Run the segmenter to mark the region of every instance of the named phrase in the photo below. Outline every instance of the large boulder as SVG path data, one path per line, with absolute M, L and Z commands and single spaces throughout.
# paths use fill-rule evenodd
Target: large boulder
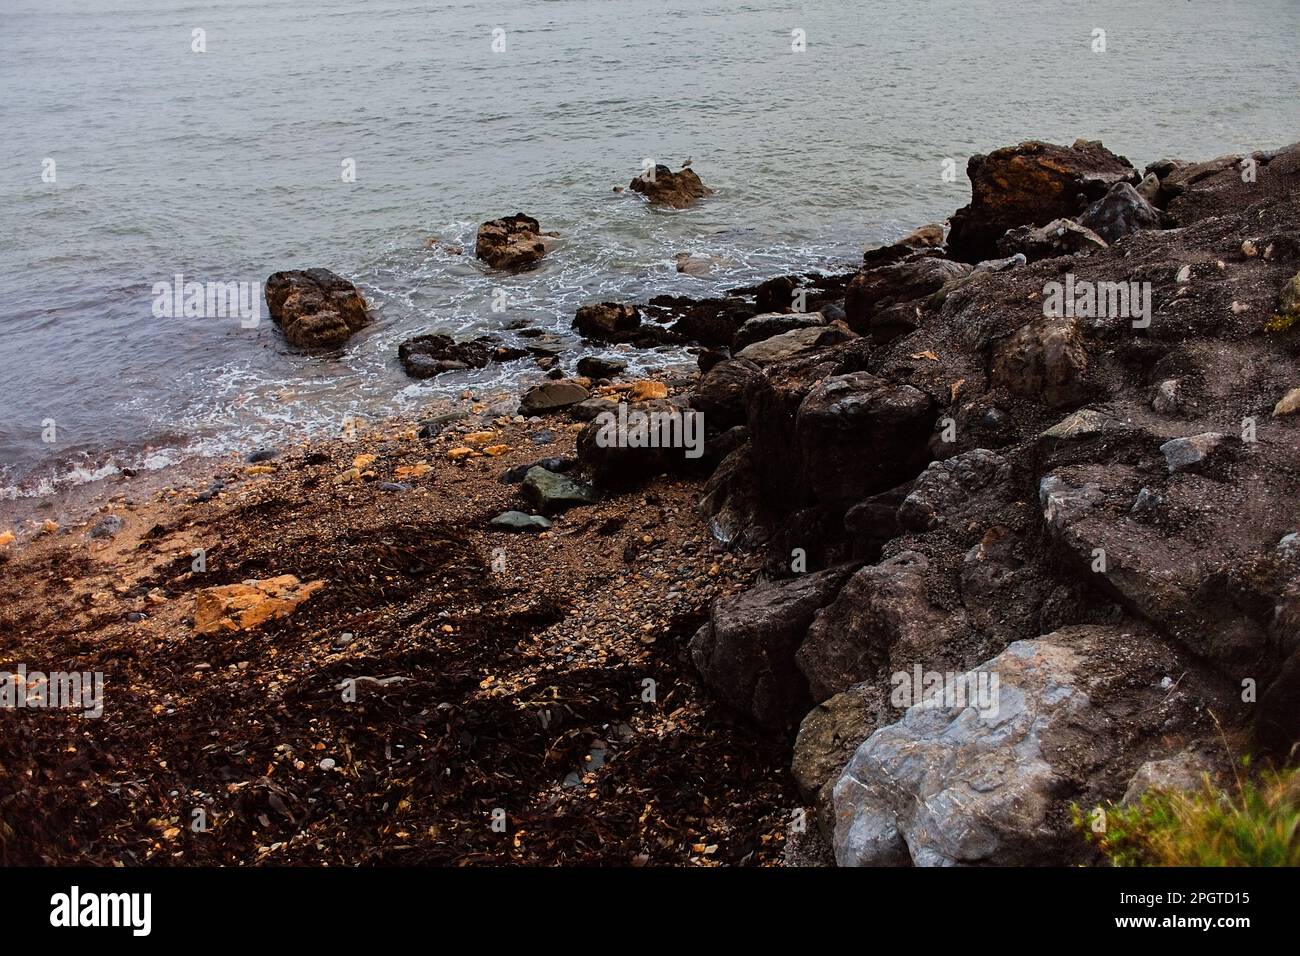
M 978 493 L 990 485 L 1003 486 L 1009 481 L 1011 469 L 1005 458 L 986 449 L 975 449 L 939 462 L 932 462 L 918 478 L 914 487 L 903 501 L 898 510 L 898 523 L 905 528 L 923 531 L 964 515 L 967 507 Z
M 705 419 L 699 411 L 681 407 L 670 401 L 618 402 L 612 408 L 604 409 L 591 419 L 578 437 L 576 446 L 578 458 L 588 469 L 596 483 L 603 486 L 641 481 L 666 471 L 682 470 L 703 457 L 705 445 Z
M 1089 363 L 1078 320 L 1074 318 L 1044 318 L 1022 326 L 998 346 L 993 358 L 992 384 L 1005 387 L 1014 394 L 1034 399 L 1047 406 L 1054 407 L 1081 401 L 1087 394 L 1084 379 Z
M 872 334 L 877 341 L 889 341 L 894 323 L 886 323 L 876 330 L 872 320 L 891 306 L 915 301 L 937 292 L 946 285 L 970 274 L 972 267 L 968 264 L 927 256 L 861 271 L 851 280 L 846 290 L 845 309 L 847 325 L 859 334 Z
M 934 422 L 932 403 L 928 395 L 909 385 L 897 385 L 863 371 L 824 378 L 807 395 L 799 407 L 795 425 L 798 457 L 807 490 L 817 501 L 851 503 L 895 485 L 916 472 L 928 458 L 926 447 Z
M 735 332 L 731 345 L 733 350 L 738 352 L 752 344 L 792 330 L 824 326 L 827 322 L 822 312 L 803 313 L 787 312 L 761 314 L 747 320 Z
M 966 168 L 972 187 L 972 201 L 952 216 L 946 248 L 953 258 L 972 263 L 996 257 L 996 242 L 1009 230 L 1023 225 L 1042 226 L 1056 219 L 1073 217 L 1121 181 L 1136 182 L 1139 176 L 1127 160 L 1107 150 L 1098 142 L 1079 141 L 1069 147 L 1033 141 L 971 157 Z
M 630 182 L 630 187 L 633 191 L 644 195 L 649 202 L 669 206 L 673 208 L 684 208 L 698 199 L 712 195 L 713 191 L 704 185 L 697 174 L 687 167 L 675 173 L 667 165 L 657 164 L 652 173 L 636 177 Z
M 879 729 L 860 746 L 834 786 L 834 850 L 838 865 L 1056 865 L 1082 859 L 1087 850 L 1070 823 L 1069 805 L 1074 801 L 1087 808 L 1122 796 L 1135 770 L 1149 759 L 1166 756 L 1169 738 L 1210 728 L 1206 695 L 1188 666 L 1151 635 L 1085 625 L 1065 629 L 1036 640 L 1019 641 L 973 671 L 958 675 L 940 675 L 943 692 L 914 703 L 897 723 Z M 964 686 L 965 702 L 955 695 Z
M 274 273 L 266 280 L 264 292 L 272 320 L 281 326 L 286 339 L 292 345 L 307 348 L 328 348 L 340 346 L 370 321 L 365 300 L 354 284 L 326 269 L 315 268 L 307 270 L 293 270 Z
M 537 219 L 518 213 L 513 216 L 505 217 L 483 223 L 478 230 L 475 246 L 475 256 L 495 268 L 513 270 L 530 266 L 545 256 L 546 248 Z
M 794 662 L 794 656 L 816 611 L 830 602 L 852 568 L 840 565 L 823 571 L 799 575 L 794 578 L 763 583 L 745 592 L 715 601 L 708 621 L 689 642 L 692 658 L 706 683 L 727 703 L 766 727 L 779 730 L 788 727 L 808 708 L 807 688 Z
M 703 415 L 706 427 L 711 431 L 720 431 L 746 422 L 746 393 L 750 386 L 763 375 L 757 364 L 744 359 L 734 359 L 720 362 L 701 377 L 691 397 L 691 405 Z
M 834 602 L 817 614 L 795 656 L 796 663 L 806 678 L 813 701 L 820 703 L 862 681 L 882 679 L 887 672 L 897 644 L 900 652 L 908 655 L 942 640 L 946 634 L 946 614 L 930 602 L 929 561 L 919 552 L 905 551 L 876 564 L 862 568 L 847 581 Z

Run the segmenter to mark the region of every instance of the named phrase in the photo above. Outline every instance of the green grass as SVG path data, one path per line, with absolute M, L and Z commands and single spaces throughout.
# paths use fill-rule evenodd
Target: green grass
M 1235 794 L 1217 789 L 1206 779 L 1201 789 L 1193 792 L 1150 791 L 1130 807 L 1106 806 L 1103 815 L 1072 806 L 1074 823 L 1114 866 L 1268 867 L 1273 866 L 1300 866 L 1300 772 L 1295 769 L 1278 772 L 1267 770 L 1237 785 Z

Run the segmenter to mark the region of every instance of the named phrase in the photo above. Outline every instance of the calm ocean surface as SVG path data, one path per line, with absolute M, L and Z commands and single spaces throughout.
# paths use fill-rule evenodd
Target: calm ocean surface
M 344 416 L 409 412 L 435 395 L 536 373 L 529 362 L 416 384 L 396 364 L 397 343 L 422 330 L 475 334 L 520 318 L 565 331 L 579 303 L 669 293 L 705 295 L 784 271 L 848 268 L 863 247 L 946 215 L 967 200 L 964 164 L 970 154 L 1028 139 L 1098 138 L 1140 166 L 1167 155 L 1198 160 L 1300 140 L 1300 3 L 1295 0 L 815 0 L 801 4 L 694 0 L 570 0 L 449 3 L 432 0 L 226 0 L 212 5 L 159 0 L 0 0 L 0 304 L 0 498 L 38 494 L 130 465 L 156 468 L 189 454 L 218 454 L 338 430 Z M 327 266 L 363 285 L 378 320 L 334 355 L 307 355 L 290 350 L 267 318 L 250 330 L 234 319 L 155 318 L 152 284 L 172 279 L 260 282 L 276 269 Z M 566 237 L 538 270 L 514 277 L 491 274 L 471 257 L 477 223 L 522 210 Z M 658 212 L 610 189 L 631 179 L 646 156 L 677 167 L 686 156 L 717 196 L 685 212 Z M 677 274 L 672 256 L 683 250 L 720 257 L 723 264 L 705 279 Z M 465 247 L 465 257 L 424 248 L 430 235 Z M 488 308 L 495 287 L 511 297 L 504 315 Z M 963 172 L 954 184 L 940 176 L 946 156 Z M 806 32 L 807 52 L 791 52 L 794 29 Z M 1093 53 L 1093 29 L 1106 30 L 1106 52 Z M 192 52 L 193 30 L 204 30 L 207 52 Z M 345 159 L 355 160 L 356 182 L 341 179 Z M 505 51 L 493 52 L 494 29 L 504 30 Z

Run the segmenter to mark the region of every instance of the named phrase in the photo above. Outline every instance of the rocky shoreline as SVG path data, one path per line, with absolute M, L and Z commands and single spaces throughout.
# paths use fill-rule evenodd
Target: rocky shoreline
M 1164 160 L 1139 171 L 1095 141 L 1065 146 L 1030 142 L 971 159 L 972 202 L 953 216 L 865 254 L 860 269 L 838 276 L 782 276 L 718 299 L 593 303 L 577 311 L 573 328 L 593 346 L 572 374 L 553 347 L 423 336 L 404 344 L 402 362 L 418 378 L 483 362 L 534 359 L 541 380 L 521 397 L 466 394 L 417 422 L 387 423 L 338 440 L 277 451 L 144 501 L 114 502 L 80 528 L 46 530 L 0 546 L 6 661 L 105 673 L 106 715 L 0 713 L 0 861 L 35 863 L 494 863 L 955 865 L 1097 863 L 1071 812 L 1226 776 L 1241 756 L 1285 763 L 1300 734 L 1300 147 L 1197 163 Z M 267 283 L 273 318 L 306 347 L 351 334 L 365 318 L 345 279 L 317 269 Z M 624 382 L 615 346 L 645 347 L 684 342 L 698 353 L 698 377 Z M 485 224 L 484 254 L 513 269 L 547 253 L 538 222 L 522 214 Z M 693 172 L 656 174 L 670 206 L 708 195 Z

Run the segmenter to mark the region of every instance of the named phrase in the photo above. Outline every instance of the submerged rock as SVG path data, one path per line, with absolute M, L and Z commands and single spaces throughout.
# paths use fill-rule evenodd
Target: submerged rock
M 666 165 L 659 164 L 654 167 L 653 173 L 634 178 L 629 185 L 630 189 L 645 196 L 650 203 L 666 205 L 676 209 L 684 208 L 698 199 L 712 195 L 713 191 L 704 185 L 697 174 L 689 168 L 684 168 L 675 173 Z
M 281 327 L 287 341 L 293 345 L 306 348 L 328 348 L 340 346 L 370 321 L 365 300 L 354 284 L 325 268 L 276 272 L 266 280 L 264 293 L 272 320 Z
M 494 268 L 514 270 L 530 266 L 538 261 L 545 255 L 546 247 L 540 232 L 538 220 L 520 213 L 483 223 L 478 230 L 475 246 L 475 256 Z
M 399 360 L 409 376 L 422 379 L 431 377 L 445 372 L 485 367 L 492 362 L 506 362 L 521 359 L 529 354 L 526 350 L 505 345 L 494 335 L 481 336 L 469 341 L 457 342 L 448 335 L 436 333 L 419 335 L 406 340 L 399 345 Z

